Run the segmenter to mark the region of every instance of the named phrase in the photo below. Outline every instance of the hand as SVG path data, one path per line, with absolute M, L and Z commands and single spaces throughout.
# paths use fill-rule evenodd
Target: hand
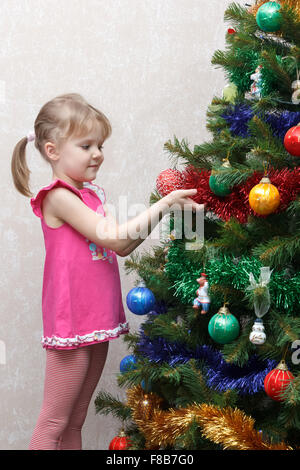
M 172 211 L 172 205 L 177 205 L 181 208 L 188 210 L 192 210 L 195 211 L 199 210 L 203 210 L 203 204 L 198 204 L 189 197 L 197 194 L 197 189 L 189 189 L 187 190 L 177 190 L 173 191 L 163 198 L 162 197 L 162 201 L 166 202 L 170 207 Z

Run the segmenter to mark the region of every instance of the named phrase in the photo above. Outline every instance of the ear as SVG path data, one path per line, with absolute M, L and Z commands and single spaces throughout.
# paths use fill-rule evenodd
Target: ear
M 44 144 L 44 146 L 45 152 L 48 158 L 54 161 L 58 160 L 59 158 L 55 144 L 51 142 L 48 142 Z

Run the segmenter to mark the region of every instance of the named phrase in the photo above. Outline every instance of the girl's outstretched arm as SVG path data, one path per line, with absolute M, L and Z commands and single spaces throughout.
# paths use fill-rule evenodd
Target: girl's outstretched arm
M 176 205 L 177 209 L 186 205 L 190 210 L 204 208 L 188 197 L 195 193 L 195 189 L 174 191 L 155 203 L 150 207 L 132 219 L 122 224 L 118 225 L 115 219 L 111 217 L 104 217 L 85 205 L 83 201 L 76 195 L 68 189 L 59 187 L 52 190 L 48 195 L 48 201 L 53 215 L 72 226 L 77 231 L 96 244 L 114 251 L 120 256 L 125 256 L 132 251 L 147 238 L 164 215 L 166 215 Z

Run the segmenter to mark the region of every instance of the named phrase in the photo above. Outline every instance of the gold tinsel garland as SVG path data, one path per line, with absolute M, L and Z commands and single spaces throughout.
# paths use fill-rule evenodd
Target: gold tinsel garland
M 240 410 L 229 407 L 221 408 L 213 405 L 203 404 L 195 404 L 191 405 L 186 408 L 170 409 L 166 411 L 162 410 L 160 406 L 163 400 L 154 393 L 145 393 L 140 385 L 127 389 L 127 404 L 132 410 L 132 417 L 135 422 L 146 439 L 146 449 L 150 449 L 159 446 L 174 445 L 176 439 L 186 432 L 192 423 L 197 422 L 201 429 L 203 436 L 218 444 L 221 444 L 225 449 L 236 450 L 294 450 L 284 442 L 277 444 L 271 444 L 264 441 L 260 433 L 254 429 L 254 419 L 248 416 Z
M 298 18 L 300 21 L 300 4 L 299 0 L 280 0 L 279 3 L 283 6 L 287 6 L 295 11 L 295 14 Z M 248 11 L 255 16 L 256 16 L 257 11 L 263 4 L 268 2 L 270 0 L 257 0 L 255 4 L 251 7 L 250 7 Z

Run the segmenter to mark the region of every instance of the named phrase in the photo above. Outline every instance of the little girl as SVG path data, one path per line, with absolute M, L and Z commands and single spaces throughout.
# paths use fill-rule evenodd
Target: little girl
M 121 225 L 107 212 L 105 190 L 93 182 L 103 161 L 103 143 L 111 134 L 111 126 L 107 117 L 77 93 L 60 95 L 46 103 L 41 109 L 36 118 L 33 131 L 19 141 L 14 149 L 11 166 L 14 185 L 21 194 L 31 198 L 30 202 L 34 214 L 40 218 L 44 237 L 46 255 L 44 265 L 42 297 L 43 330 L 42 345 L 46 352 L 46 363 L 43 404 L 31 440 L 29 449 L 49 450 L 82 449 L 81 430 L 85 420 L 91 398 L 99 380 L 106 360 L 109 341 L 129 331 L 122 302 L 121 287 L 117 256 L 126 256 L 142 243 L 162 217 L 171 209 L 172 205 L 186 206 L 195 210 L 202 208 L 188 197 L 195 194 L 196 190 L 178 190 L 172 192 L 134 218 Z M 29 141 L 34 141 L 34 145 L 52 168 L 52 180 L 50 184 L 41 188 L 34 198 L 29 188 L 29 171 L 26 161 L 25 148 Z

